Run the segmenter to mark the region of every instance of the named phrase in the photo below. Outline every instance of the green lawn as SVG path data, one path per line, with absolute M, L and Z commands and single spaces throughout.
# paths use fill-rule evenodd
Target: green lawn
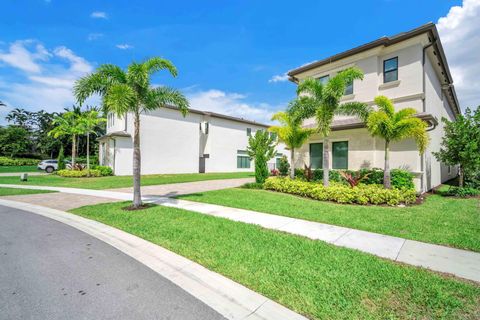
M 20 195 L 32 194 L 47 193 L 55 192 L 57 191 L 41 190 L 19 189 L 17 188 L 8 188 L 0 187 L 0 196 Z
M 201 264 L 209 269 L 222 274 L 312 319 L 477 319 L 480 315 L 480 286 L 450 278 L 444 277 L 422 269 L 402 265 L 353 250 L 333 246 L 320 241 L 315 241 L 221 218 L 203 215 L 179 209 L 157 206 L 142 211 L 125 211 L 120 209 L 130 203 L 126 202 L 82 207 L 72 210 L 76 214 L 108 224 L 160 245 Z
M 49 175 L 47 176 L 32 176 L 28 178 L 28 182 L 20 182 L 18 177 L 4 177 L 0 176 L 0 184 L 15 184 L 38 185 L 81 188 L 92 189 L 106 189 L 127 187 L 131 187 L 133 183 L 131 176 L 117 176 L 103 177 L 81 178 L 66 178 L 55 175 Z M 143 175 L 141 181 L 143 186 L 175 183 L 179 183 L 208 180 L 254 177 L 253 173 L 249 172 L 231 172 L 229 173 L 209 173 L 201 174 L 197 173 L 191 174 L 173 174 L 151 175 Z
M 428 196 L 424 204 L 405 208 L 374 206 L 344 205 L 307 199 L 291 195 L 260 190 L 234 188 L 197 194 L 178 196 L 182 199 L 216 204 L 297 218 L 353 228 L 427 242 L 455 247 L 480 252 L 480 199 L 457 199 L 444 197 L 437 195 Z
M 0 166 L 0 173 L 13 173 L 20 172 L 18 173 L 27 172 L 35 172 L 39 171 L 37 168 L 37 166 Z

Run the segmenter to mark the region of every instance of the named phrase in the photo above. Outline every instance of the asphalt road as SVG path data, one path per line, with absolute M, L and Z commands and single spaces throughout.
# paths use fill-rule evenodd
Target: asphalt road
M 31 213 L 6 207 L 0 205 L 0 319 L 169 319 L 173 320 L 206 319 L 211 320 L 224 319 L 221 315 L 177 286 L 140 263 L 107 244 L 76 229 L 53 220 Z

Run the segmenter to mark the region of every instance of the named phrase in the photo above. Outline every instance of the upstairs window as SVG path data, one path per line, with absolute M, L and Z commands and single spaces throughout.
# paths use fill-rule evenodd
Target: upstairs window
M 384 83 L 386 83 L 399 80 L 398 79 L 398 57 L 397 57 L 386 60 L 384 60 L 383 67 L 383 71 Z
M 250 138 L 251 134 L 251 130 L 252 132 L 251 128 L 246 128 L 246 132 L 247 136 L 249 136 Z
M 345 89 L 344 95 L 349 95 L 353 94 L 353 81 L 349 82 L 351 83 L 347 83 L 347 85 Z
M 329 75 L 324 75 L 326 76 L 319 77 L 318 79 L 324 86 L 329 80 Z

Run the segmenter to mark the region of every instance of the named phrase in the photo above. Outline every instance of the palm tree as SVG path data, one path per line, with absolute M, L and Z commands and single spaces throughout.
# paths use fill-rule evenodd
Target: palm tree
M 325 84 L 317 79 L 311 78 L 307 78 L 299 84 L 297 89 L 298 101 L 288 110 L 303 119 L 309 118 L 315 116 L 317 123 L 317 130 L 323 139 L 323 186 L 329 186 L 329 171 L 330 167 L 329 154 L 329 142 L 330 128 L 335 114 L 357 115 L 363 118 L 367 112 L 368 107 L 366 104 L 357 102 L 339 103 L 342 97 L 348 84 L 358 79 L 363 79 L 363 72 L 359 69 L 355 67 L 346 69 L 340 72 L 333 77 Z
M 305 142 L 315 131 L 314 129 L 302 128 L 302 119 L 289 112 L 278 112 L 273 115 L 272 119 L 280 122 L 281 126 L 270 126 L 269 131 L 276 133 L 280 141 L 282 141 L 290 150 L 290 155 L 291 167 L 290 176 L 292 179 L 295 177 L 294 162 L 294 153 L 296 148 L 300 148 Z
M 426 132 L 427 124 L 420 119 L 413 116 L 418 112 L 412 108 L 405 108 L 395 112 L 393 104 L 391 100 L 384 96 L 378 96 L 373 100 L 378 107 L 378 110 L 369 112 L 366 122 L 367 129 L 371 135 L 385 139 L 384 188 L 391 188 L 390 165 L 389 161 L 390 143 L 413 137 L 416 143 L 420 153 L 423 154 L 428 144 L 429 140 L 428 133 Z
M 92 109 L 85 112 L 81 114 L 80 121 L 81 129 L 84 135 L 86 133 L 87 142 L 86 147 L 87 165 L 87 169 L 90 170 L 90 156 L 89 158 L 90 150 L 90 134 L 96 134 L 97 132 L 96 128 L 97 128 L 99 124 L 106 122 L 107 119 L 100 117 L 98 110 Z
M 74 94 L 80 105 L 90 96 L 96 93 L 102 97 L 103 105 L 107 112 L 111 112 L 122 118 L 128 113 L 132 113 L 134 118 L 133 149 L 133 172 L 134 188 L 133 207 L 138 208 L 142 205 L 140 188 L 141 170 L 140 137 L 140 113 L 170 105 L 176 106 L 185 117 L 190 105 L 184 95 L 175 89 L 167 87 L 151 87 L 150 78 L 153 74 L 162 70 L 167 70 L 173 77 L 177 77 L 177 69 L 170 61 L 158 57 L 154 57 L 141 63 L 133 62 L 124 70 L 115 65 L 109 64 L 102 65 L 93 73 L 78 80 L 74 87 Z
M 5 106 L 6 108 L 6 104 L 0 100 L 0 106 Z
M 81 119 L 79 115 L 72 111 L 68 111 L 56 117 L 53 121 L 54 128 L 50 131 L 49 131 L 48 135 L 57 138 L 63 136 L 72 136 L 72 168 L 76 167 L 75 166 L 76 147 L 77 141 L 77 136 L 83 133 L 81 123 Z

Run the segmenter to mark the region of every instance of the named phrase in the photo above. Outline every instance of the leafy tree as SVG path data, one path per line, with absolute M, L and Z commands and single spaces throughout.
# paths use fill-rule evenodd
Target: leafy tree
M 72 111 L 68 111 L 59 116 L 56 117 L 53 122 L 54 126 L 55 126 L 48 134 L 56 138 L 64 136 L 71 137 L 72 141 L 72 168 L 75 167 L 75 161 L 77 140 L 77 136 L 83 133 L 82 128 L 80 116 Z
M 29 132 L 24 128 L 20 126 L 11 125 L 4 128 L 0 128 L 0 152 L 5 155 L 12 157 L 14 157 L 19 154 L 28 152 L 30 147 Z
M 444 164 L 454 166 L 459 165 L 459 186 L 463 187 L 465 182 L 465 178 L 475 179 L 480 173 L 480 107 L 473 111 L 467 108 L 464 115 L 459 115 L 454 122 L 447 119 L 441 118 L 445 125 L 444 129 L 445 133 L 441 143 L 441 147 L 439 151 L 433 153 L 437 160 L 443 162 Z
M 427 124 L 420 119 L 413 116 L 418 112 L 412 108 L 405 108 L 395 112 L 393 104 L 391 100 L 384 96 L 378 96 L 373 100 L 378 107 L 378 111 L 371 111 L 368 115 L 366 122 L 367 129 L 371 135 L 385 139 L 384 188 L 391 188 L 390 161 L 389 163 L 390 143 L 410 138 L 414 138 L 420 153 L 424 153 L 429 141 L 428 133 L 426 132 Z
M 279 167 L 278 169 L 281 176 L 287 176 L 290 169 L 290 165 L 286 156 L 284 154 L 280 159 Z
M 141 63 L 133 62 L 124 70 L 115 65 L 109 64 L 102 65 L 93 73 L 78 80 L 74 87 L 74 94 L 80 105 L 90 96 L 94 94 L 101 95 L 105 110 L 123 118 L 128 113 L 133 114 L 134 122 L 133 145 L 133 181 L 134 186 L 133 207 L 138 208 L 142 205 L 140 188 L 141 170 L 140 131 L 140 113 L 170 105 L 178 107 L 181 113 L 185 116 L 190 105 L 184 95 L 175 89 L 167 87 L 152 87 L 150 79 L 152 75 L 162 70 L 168 71 L 173 77 L 177 77 L 177 69 L 170 61 L 158 57 L 154 57 Z
M 106 122 L 106 119 L 101 117 L 98 111 L 93 109 L 86 112 L 81 115 L 80 120 L 80 126 L 83 134 L 85 134 L 87 138 L 86 147 L 87 165 L 87 169 L 90 169 L 90 135 L 93 134 L 95 135 L 97 131 L 96 130 L 99 124 Z
M 301 147 L 305 142 L 315 131 L 314 129 L 302 128 L 302 117 L 297 116 L 290 112 L 278 112 L 272 116 L 272 120 L 276 120 L 280 122 L 281 126 L 270 126 L 269 131 L 275 132 L 278 136 L 280 141 L 284 142 L 286 146 L 290 149 L 290 157 L 292 168 L 294 167 L 294 157 L 295 149 Z M 289 176 L 293 179 L 295 174 L 293 169 L 292 169 Z
M 20 108 L 15 108 L 9 112 L 5 118 L 7 121 L 12 123 L 17 126 L 19 126 L 26 129 L 26 130 L 30 130 L 32 125 L 33 117 L 33 113 L 24 109 Z
M 60 148 L 58 156 L 58 170 L 62 170 L 66 168 L 64 153 L 64 151 L 63 144 Z
M 263 183 L 269 175 L 269 172 L 267 162 L 274 157 L 276 152 L 275 149 L 276 144 L 275 140 L 271 136 L 268 131 L 264 130 L 258 130 L 254 135 L 249 137 L 249 144 L 247 148 L 247 152 L 250 158 L 254 159 L 255 165 L 255 178 L 257 183 Z
M 358 79 L 363 79 L 363 72 L 357 68 L 348 68 L 333 76 L 325 85 L 317 79 L 312 78 L 308 78 L 298 84 L 297 91 L 298 98 L 296 103 L 292 105 L 289 111 L 304 119 L 315 116 L 317 124 L 317 130 L 323 139 L 323 182 L 324 186 L 329 186 L 329 180 L 330 160 L 329 153 L 329 142 L 330 128 L 335 115 L 336 114 L 356 115 L 364 117 L 367 112 L 368 108 L 367 104 L 356 102 L 350 102 L 341 104 L 340 101 L 344 94 L 347 85 Z

